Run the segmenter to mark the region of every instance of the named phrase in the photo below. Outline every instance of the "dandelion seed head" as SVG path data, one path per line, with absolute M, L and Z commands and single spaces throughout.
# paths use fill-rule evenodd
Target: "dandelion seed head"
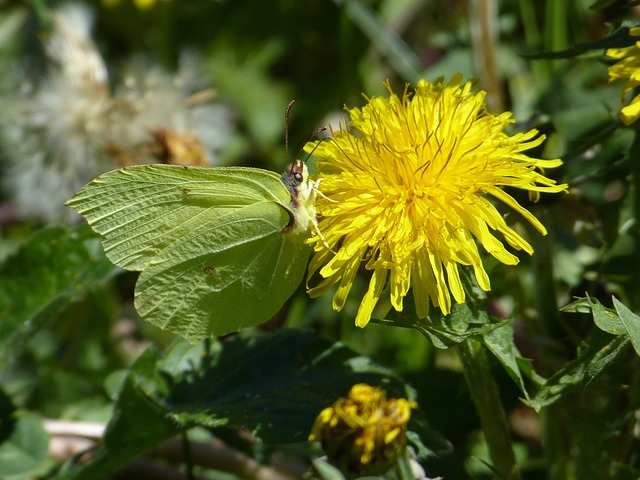
M 4 189 L 12 198 L 20 215 L 52 223 L 80 221 L 80 217 L 71 209 L 64 207 L 64 203 L 85 184 L 103 172 L 134 163 L 157 163 L 166 158 L 187 162 L 192 159 L 198 164 L 216 163 L 218 151 L 223 148 L 230 135 L 233 123 L 230 109 L 218 102 L 213 102 L 215 95 L 196 55 L 184 55 L 177 73 L 168 73 L 148 60 L 132 60 L 114 80 L 108 78 L 106 64 L 90 35 L 93 18 L 88 7 L 77 4 L 67 4 L 52 12 L 53 31 L 45 38 L 44 48 L 51 62 L 41 78 L 30 80 L 21 75 L 2 100 L 4 108 L 0 115 L 0 136 L 7 173 L 3 182 Z M 162 131 L 169 148 L 162 159 L 157 157 L 157 137 L 154 132 Z

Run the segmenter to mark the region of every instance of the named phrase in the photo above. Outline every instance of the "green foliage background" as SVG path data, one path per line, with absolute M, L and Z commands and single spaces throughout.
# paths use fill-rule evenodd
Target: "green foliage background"
M 459 360 L 451 350 L 437 348 L 416 330 L 373 324 L 360 331 L 353 324 L 359 293 L 366 289 L 366 278 L 355 285 L 351 302 L 339 313 L 332 311 L 330 297 L 308 300 L 302 286 L 272 321 L 235 337 L 191 346 L 141 321 L 132 306 L 132 294 L 136 276 L 113 267 L 88 228 L 43 225 L 35 219 L 0 216 L 0 251 L 4 259 L 0 271 L 0 478 L 127 478 L 113 472 L 161 441 L 181 433 L 194 442 L 219 438 L 246 456 L 268 464 L 284 456 L 298 476 L 320 450 L 303 442 L 316 414 L 360 380 L 385 386 L 391 394 L 415 396 L 420 406 L 411 429 L 422 439 L 414 444 L 428 476 L 448 479 L 493 477 Z M 637 479 L 640 475 L 640 413 L 639 324 L 640 250 L 638 246 L 638 143 L 635 130 L 617 123 L 621 84 L 608 84 L 603 40 L 623 22 L 639 23 L 631 2 L 585 0 L 498 0 L 496 66 L 502 103 L 526 129 L 536 127 L 548 135 L 541 156 L 566 160 L 562 172 L 551 173 L 571 185 L 571 194 L 544 198 L 530 208 L 551 233 L 543 239 L 512 219 L 532 243 L 536 252 L 514 268 L 486 261 L 492 284 L 487 317 L 474 325 L 471 334 L 494 346 L 491 365 L 509 421 L 523 479 Z M 475 77 L 474 60 L 486 53 L 472 49 L 470 29 L 478 19 L 468 12 L 474 2 L 431 0 L 159 0 L 150 10 L 139 10 L 128 0 L 111 7 L 86 0 L 97 12 L 94 38 L 110 69 L 141 53 L 171 71 L 185 49 L 200 53 L 220 101 L 232 107 L 236 130 L 220 158 L 223 164 L 260 167 L 279 172 L 285 168 L 284 111 L 291 98 L 297 101 L 290 120 L 290 150 L 294 154 L 312 131 L 339 113 L 343 105 L 361 106 L 365 96 L 382 95 L 387 78 L 398 92 L 408 82 L 462 73 Z M 50 11 L 58 2 L 0 0 L 0 88 L 5 98 L 13 94 L 6 80 L 25 61 L 37 73 L 46 63 L 39 39 L 48 31 Z M 88 466 L 79 457 L 55 458 L 49 453 L 44 419 L 108 423 L 103 446 Z M 212 467 L 195 470 L 208 478 L 243 478 L 237 471 L 223 474 Z M 464 310 L 452 322 L 479 318 Z M 533 54 L 566 51 L 565 59 Z M 10 197 L 3 192 L 3 212 L 11 210 Z M 262 441 L 246 441 L 249 431 Z M 377 315 L 384 318 L 386 305 L 381 305 Z M 509 328 L 485 328 L 496 322 Z

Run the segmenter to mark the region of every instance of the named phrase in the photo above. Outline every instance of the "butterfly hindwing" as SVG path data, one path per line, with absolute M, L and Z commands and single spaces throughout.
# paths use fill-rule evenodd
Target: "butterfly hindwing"
M 301 281 L 310 249 L 299 236 L 285 233 L 293 218 L 290 212 L 291 195 L 276 173 L 263 170 L 236 167 L 222 168 L 186 168 L 178 166 L 155 165 L 131 167 L 102 175 L 81 190 L 68 204 L 84 216 L 95 231 L 101 235 L 106 253 L 115 264 L 128 269 L 142 271 L 136 286 L 135 302 L 138 312 L 149 322 L 180 334 L 191 340 L 232 332 L 246 326 L 264 322 L 279 309 Z
M 181 240 L 179 251 L 168 249 L 152 260 L 142 273 L 137 283 L 135 305 L 140 314 L 158 326 L 171 330 L 186 328 L 184 337 L 196 339 L 201 331 L 213 334 L 226 334 L 244 327 L 261 323 L 275 314 L 303 278 L 310 247 L 282 235 L 282 208 L 272 203 L 262 203 L 216 219 L 191 233 Z

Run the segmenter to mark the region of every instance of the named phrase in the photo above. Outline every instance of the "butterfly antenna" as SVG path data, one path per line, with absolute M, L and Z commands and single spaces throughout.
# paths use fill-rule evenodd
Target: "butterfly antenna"
M 291 100 L 286 109 L 285 118 L 285 145 L 286 161 L 289 165 L 289 150 L 288 146 L 289 134 L 289 121 L 290 113 L 295 103 L 295 100 Z M 293 172 L 293 164 L 291 168 Z
M 327 126 L 323 126 L 318 128 L 311 133 L 298 152 L 297 157 L 298 157 L 303 150 L 304 146 L 307 143 L 314 137 L 320 133 L 325 131 L 329 128 Z M 319 142 L 307 156 L 307 159 L 312 155 L 315 150 L 319 145 Z

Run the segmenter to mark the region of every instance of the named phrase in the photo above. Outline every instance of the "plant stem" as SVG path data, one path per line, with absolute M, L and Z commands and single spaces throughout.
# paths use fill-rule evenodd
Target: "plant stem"
M 500 113 L 504 111 L 504 100 L 497 66 L 496 53 L 498 41 L 498 9 L 496 0 L 468 0 L 469 16 L 475 20 L 470 25 L 475 72 L 479 76 L 481 88 L 487 92 L 486 100 L 488 111 L 495 113 Z
M 640 252 L 638 246 L 640 242 L 640 227 L 638 224 L 640 217 L 640 163 L 636 161 L 629 162 L 631 171 L 632 181 L 630 187 L 633 197 L 633 218 L 635 218 L 635 223 L 632 230 L 633 236 L 636 246 L 632 260 L 634 265 L 637 265 L 640 260 Z M 640 121 L 636 121 L 633 127 L 635 130 L 635 135 L 633 143 L 629 151 L 629 155 L 633 160 L 640 151 Z M 640 308 L 640 304 L 633 294 L 629 296 L 630 302 L 629 307 L 633 310 Z M 632 278 L 632 288 L 636 289 L 640 282 L 640 277 L 636 269 L 634 269 L 634 274 Z M 638 93 L 634 89 L 634 95 Z
M 409 457 L 407 452 L 407 448 L 404 448 L 404 452 L 398 456 L 395 469 L 396 477 L 400 480 L 413 480 L 414 478 L 411 468 Z
M 457 345 L 457 351 L 464 368 L 465 377 L 475 406 L 477 411 L 493 465 L 502 478 L 513 480 L 520 479 L 516 464 L 505 413 L 500 400 L 497 387 L 491 375 L 486 354 L 483 345 L 473 339 L 468 339 Z

